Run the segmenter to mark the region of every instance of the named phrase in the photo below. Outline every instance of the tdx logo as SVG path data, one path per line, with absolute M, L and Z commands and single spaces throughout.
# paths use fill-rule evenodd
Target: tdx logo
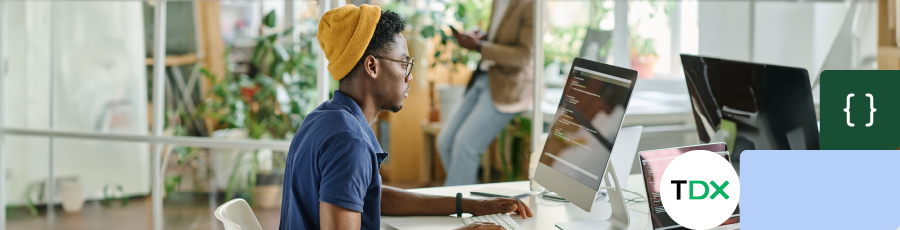
M 659 184 L 660 198 L 667 213 L 675 221 L 684 227 L 692 229 L 709 229 L 717 226 L 729 218 L 734 212 L 739 202 L 740 196 L 740 186 L 739 179 L 732 165 L 727 161 L 725 156 L 705 150 L 695 150 L 680 155 L 670 162 L 663 173 L 662 180 L 663 184 Z
M 720 195 L 723 199 L 727 199 L 730 197 L 724 192 L 724 188 L 730 183 L 727 180 L 719 185 L 714 181 L 709 182 L 698 180 L 693 180 L 689 182 L 688 188 L 689 199 L 694 200 L 707 199 L 705 198 L 714 199 Z M 670 182 L 676 186 L 676 200 L 681 200 L 682 189 L 681 189 L 683 184 L 687 184 L 689 181 L 683 180 L 673 180 Z M 696 186 L 694 185 L 702 185 L 703 189 L 703 193 L 700 195 L 695 195 L 694 189 Z M 710 184 L 715 191 L 710 195 L 708 196 L 710 189 Z

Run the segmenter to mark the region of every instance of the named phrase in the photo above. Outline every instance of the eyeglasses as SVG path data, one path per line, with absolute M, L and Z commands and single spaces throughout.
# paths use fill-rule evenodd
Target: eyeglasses
M 404 76 L 404 77 L 408 77 L 410 75 L 412 67 L 415 63 L 414 62 L 414 58 L 411 58 L 407 61 L 405 61 L 395 60 L 383 57 L 373 55 L 374 58 L 390 61 L 396 62 L 404 64 L 404 67 L 406 72 Z

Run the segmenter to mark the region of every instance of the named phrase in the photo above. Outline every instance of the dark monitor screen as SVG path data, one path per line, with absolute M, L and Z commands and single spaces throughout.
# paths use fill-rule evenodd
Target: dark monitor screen
M 726 142 L 732 155 L 732 163 L 739 174 L 740 153 L 746 150 L 819 150 L 819 135 L 808 73 L 805 69 L 764 64 L 744 62 L 681 54 L 681 58 L 700 140 L 704 142 Z
M 636 71 L 576 58 L 564 88 L 562 97 L 541 156 L 540 162 L 597 191 L 609 160 L 612 148 L 622 123 L 633 87 L 637 77 Z

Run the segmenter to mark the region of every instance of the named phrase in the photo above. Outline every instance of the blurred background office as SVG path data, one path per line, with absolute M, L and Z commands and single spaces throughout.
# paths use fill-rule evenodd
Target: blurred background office
M 444 121 L 460 101 L 481 54 L 457 47 L 447 24 L 464 31 L 489 28 L 492 0 L 272 0 L 194 1 L 55 1 L 0 1 L 0 177 L 0 204 L 6 205 L 0 216 L 0 229 L 223 229 L 211 212 L 225 201 L 239 197 L 250 201 L 264 229 L 278 228 L 284 162 L 289 141 L 307 113 L 329 97 L 338 84 L 329 77 L 315 38 L 319 14 L 344 4 L 376 4 L 401 14 L 407 21 L 405 36 L 416 62 L 413 82 L 402 113 L 381 113 L 373 128 L 383 148 L 392 154 L 381 169 L 385 184 L 405 188 L 441 186 L 446 178 L 435 143 Z M 900 49 L 897 45 L 896 1 L 778 1 L 630 0 L 561 1 L 543 0 L 543 24 L 543 60 L 534 61 L 545 69 L 539 74 L 545 85 L 539 112 L 545 114 L 541 121 L 533 121 L 532 110 L 516 114 L 481 156 L 478 177 L 480 183 L 526 180 L 532 134 L 545 136 L 574 57 L 583 57 L 636 70 L 641 72 L 622 126 L 644 125 L 639 151 L 700 143 L 678 54 L 684 53 L 805 68 L 811 73 L 814 101 L 818 104 L 817 74 L 824 69 L 900 69 Z M 544 133 L 531 133 L 534 122 L 543 122 Z

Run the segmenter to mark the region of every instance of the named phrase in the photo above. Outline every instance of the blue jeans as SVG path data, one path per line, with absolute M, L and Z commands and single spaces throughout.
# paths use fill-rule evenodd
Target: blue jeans
M 487 75 L 481 74 L 476 77 L 474 84 L 465 94 L 463 99 L 445 122 L 437 138 L 437 147 L 447 176 L 445 186 L 476 184 L 480 157 L 494 139 L 498 135 L 514 116 L 514 113 L 501 113 L 495 107 L 490 93 Z

